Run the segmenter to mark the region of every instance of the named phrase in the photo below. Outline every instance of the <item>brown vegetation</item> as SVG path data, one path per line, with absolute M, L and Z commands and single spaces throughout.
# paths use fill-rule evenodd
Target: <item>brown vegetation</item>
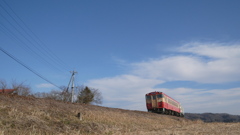
M 205 123 L 201 121 L 193 121 L 182 118 L 139 111 L 134 111 L 102 107 L 91 105 L 66 103 L 50 99 L 40 99 L 32 97 L 26 97 L 14 95 L 0 95 L 0 135 L 25 134 L 53 134 L 72 135 L 77 134 L 89 135 L 93 134 L 118 135 L 137 135 L 172 134 L 176 135 L 195 134 L 203 135 L 208 134 L 224 135 L 227 134 L 240 134 L 240 123 Z M 82 121 L 77 118 L 79 111 L 84 116 Z
M 193 120 L 201 120 L 205 122 L 240 122 L 240 115 L 232 115 L 225 113 L 185 113 L 185 118 Z

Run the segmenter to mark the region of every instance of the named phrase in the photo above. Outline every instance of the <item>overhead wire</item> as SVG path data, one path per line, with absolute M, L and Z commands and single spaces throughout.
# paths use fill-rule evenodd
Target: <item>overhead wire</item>
M 52 82 L 42 75 L 28 66 L 24 63 L 8 52 L 1 47 L 0 46 L 0 50 L 15 61 L 30 71 L 42 79 L 56 87 L 60 89 L 62 88 Z
M 19 36 L 15 36 L 17 35 L 13 33 L 15 32 L 13 32 L 9 29 L 3 24 L 1 25 L 8 31 L 17 39 L 24 45 L 25 45 L 25 49 L 26 48 L 32 52 L 33 52 L 33 54 L 39 57 L 40 59 L 41 57 L 40 61 L 44 62 L 49 65 L 54 66 L 52 67 L 57 68 L 53 65 L 51 65 L 53 64 L 49 62 L 38 53 L 32 49 L 29 45 L 19 38 L 17 37 Z M 0 14 L 3 18 L 7 20 L 10 25 L 13 26 L 14 29 L 22 35 L 23 35 L 21 31 L 19 31 L 10 21 L 9 23 L 9 19 L 8 21 L 0 12 Z M 25 40 L 26 40 L 30 43 L 33 44 L 29 39 L 24 36 L 23 36 Z M 57 69 L 59 70 L 58 67 Z
M 8 31 L 13 35 L 14 35 L 15 38 L 19 40 L 20 40 L 20 41 L 25 47 L 26 48 L 35 55 L 40 58 L 40 61 L 45 62 L 48 66 L 50 65 L 56 69 L 59 70 L 58 68 L 53 65 L 44 58 L 37 52 L 32 49 L 28 44 L 19 38 L 18 37 L 17 35 L 8 28 L 2 23 L 1 25 Z M 29 39 L 16 27 L 2 14 L 0 12 L 0 14 L 8 23 L 9 24 L 14 28 L 14 30 L 18 32 L 25 40 L 26 41 L 32 45 L 34 45 L 34 43 Z M 38 51 L 40 52 L 39 48 Z
M 17 36 L 16 38 L 12 33 L 11 35 L 12 31 L 10 31 L 6 30 L 6 28 L 1 22 L 0 20 L 0 25 L 1 23 L 0 27 L 0 31 L 2 31 L 2 32 L 13 40 L 16 40 L 14 41 L 18 42 Z
M 3 0 L 3 1 L 12 12 L 20 21 L 25 27 L 26 29 L 27 27 L 28 32 L 29 30 L 31 34 L 29 34 L 25 31 L 23 27 L 18 24 L 20 23 L 16 23 L 28 34 L 29 38 L 30 36 L 33 40 L 34 39 L 35 42 L 50 56 L 52 56 L 52 59 L 56 60 L 57 62 L 58 60 L 58 64 L 65 67 L 66 69 L 67 65 L 66 67 L 67 63 L 66 65 L 58 56 L 53 53 L 53 51 L 51 51 L 45 43 L 31 30 L 26 24 L 16 13 L 9 5 L 5 0 Z M 40 43 L 40 44 L 30 35 L 32 34 Z M 12 19 L 13 18 L 16 21 L 14 22 L 18 22 L 11 16 L 12 15 L 8 13 Z M 43 45 L 44 47 L 41 46 Z
M 66 70 L 68 69 L 67 64 L 66 64 L 56 55 L 50 50 L 47 46 L 24 22 L 14 11 L 5 0 L 2 0 L 7 6 L 11 11 L 11 14 L 0 2 L 0 7 L 4 10 L 6 14 L 1 13 L 0 11 L 0 16 L 5 20 L 7 21 L 8 25 L 5 25 L 0 19 L 0 30 L 9 37 L 14 40 L 20 43 L 19 46 L 24 48 L 25 51 L 30 52 L 34 55 L 34 57 L 42 62 L 46 63 L 47 65 L 59 70 L 59 66 L 62 69 Z M 61 89 L 62 88 L 52 82 L 42 75 L 35 70 L 31 68 L 13 55 L 8 52 L 5 50 L 0 46 L 0 50 L 8 56 L 27 69 L 42 79 L 55 86 L 56 87 Z M 15 22 L 16 26 L 6 17 L 3 15 L 7 15 Z M 54 63 L 59 65 L 57 67 L 53 65 Z M 11 15 L 12 12 L 16 16 Z M 43 58 L 45 57 L 49 58 L 47 59 Z M 12 27 L 7 27 L 10 26 Z
M 60 67 L 65 67 L 64 71 L 65 70 L 66 70 L 65 64 L 60 64 L 60 62 L 59 58 L 53 57 L 56 56 L 54 53 L 47 51 L 46 46 L 44 47 L 38 42 L 36 40 L 30 33 L 25 30 L 11 14 L 0 4 L 0 7 L 12 18 L 17 25 L 23 32 L 22 32 L 7 19 L 4 15 L 0 13 L 1 16 L 7 21 L 9 25 L 11 25 L 14 30 L 18 32 L 25 40 L 26 41 L 36 49 L 38 50 L 37 52 L 25 42 L 19 38 L 16 38 L 25 46 L 25 50 L 27 47 L 27 50 L 32 52 L 35 55 L 40 58 L 41 61 L 46 63 L 48 66 L 52 66 L 54 68 L 59 70 Z M 3 0 L 4 2 L 15 15 L 24 25 L 30 32 L 31 30 L 32 35 L 35 35 L 39 41 L 43 44 L 43 43 L 32 31 L 22 20 L 12 9 L 6 2 L 6 1 Z M 7 31 L 13 35 L 14 35 L 15 38 L 18 37 L 14 32 L 11 32 L 11 30 L 5 26 L 4 26 Z M 44 54 L 42 55 L 49 58 L 47 60 L 38 53 Z M 56 66 L 52 64 L 54 63 L 59 65 L 60 66 Z M 49 62 L 50 59 L 53 62 Z M 34 44 L 36 43 L 37 45 Z M 48 50 L 50 50 L 49 48 Z M 27 36 L 29 37 L 26 37 Z M 56 62 L 57 61 L 59 62 Z

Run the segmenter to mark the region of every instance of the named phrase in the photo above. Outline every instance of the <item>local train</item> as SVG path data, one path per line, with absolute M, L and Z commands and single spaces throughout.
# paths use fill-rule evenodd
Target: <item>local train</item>
M 152 112 L 164 114 L 173 115 L 181 117 L 184 117 L 184 111 L 179 102 L 170 97 L 164 93 L 163 92 L 159 92 L 155 91 L 156 92 L 151 92 L 146 94 L 146 105 L 148 112 Z

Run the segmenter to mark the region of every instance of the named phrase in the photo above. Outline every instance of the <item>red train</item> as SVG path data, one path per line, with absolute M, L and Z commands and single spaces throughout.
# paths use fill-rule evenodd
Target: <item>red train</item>
M 146 94 L 146 105 L 148 112 L 154 112 L 164 114 L 179 116 L 184 117 L 184 113 L 183 108 L 182 108 L 180 103 L 167 95 L 165 93 L 161 92 L 151 92 Z

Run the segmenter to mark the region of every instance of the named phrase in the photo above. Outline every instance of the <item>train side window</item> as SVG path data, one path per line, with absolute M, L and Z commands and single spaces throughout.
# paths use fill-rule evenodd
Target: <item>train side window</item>
M 146 99 L 151 99 L 151 96 L 146 96 Z
M 161 94 L 156 96 L 159 98 L 161 98 L 165 97 Z

